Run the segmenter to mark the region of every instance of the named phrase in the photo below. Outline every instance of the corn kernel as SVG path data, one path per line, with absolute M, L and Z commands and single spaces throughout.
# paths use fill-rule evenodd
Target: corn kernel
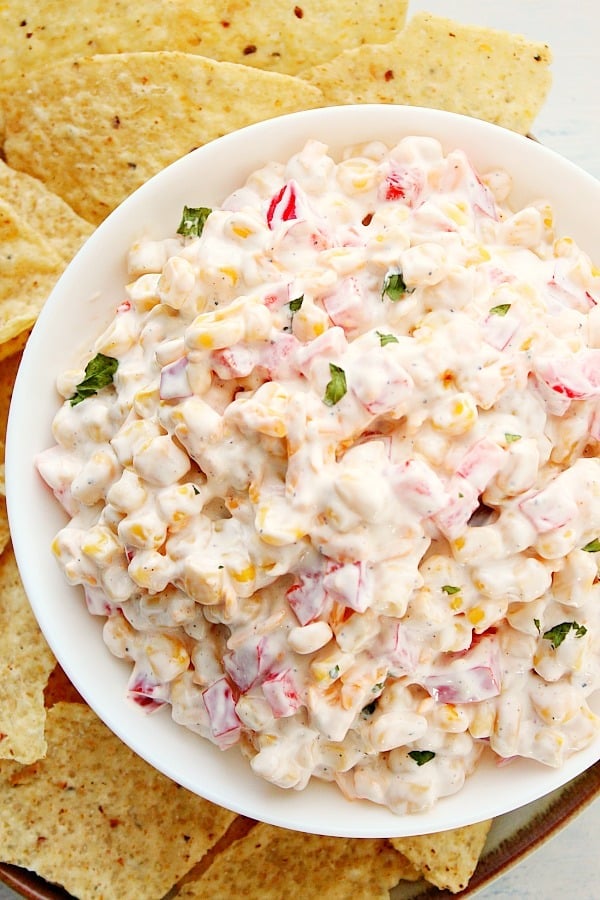
M 108 528 L 100 526 L 96 526 L 88 531 L 86 537 L 82 543 L 81 548 L 82 552 L 97 563 L 101 565 L 106 566 L 117 562 L 122 555 L 122 550 L 121 546 L 116 538 Z
M 449 204 L 444 210 L 445 214 L 458 225 L 464 225 L 467 221 L 467 217 L 465 213 L 465 207 L 464 203 L 457 203 L 455 204 Z
M 353 654 L 345 654 L 339 649 L 328 650 L 314 658 L 310 664 L 310 671 L 314 678 L 319 682 L 326 682 L 330 684 L 337 681 L 353 665 L 354 659 Z
M 159 392 L 158 387 L 146 387 L 136 392 L 133 402 L 135 413 L 142 418 L 146 418 L 154 413 L 157 407 L 159 400 Z
M 483 621 L 485 618 L 485 612 L 479 607 L 474 607 L 467 613 L 467 617 L 471 623 L 471 624 L 476 625 Z
M 466 266 L 476 265 L 490 260 L 491 256 L 488 250 L 482 245 L 478 245 L 472 248 L 472 250 L 468 255 L 465 262 Z
M 251 581 L 256 577 L 256 570 L 253 564 L 250 564 L 243 569 L 236 571 L 230 571 L 231 576 L 237 581 L 243 583 Z
M 574 243 L 572 238 L 565 236 L 554 242 L 553 250 L 556 257 L 570 256 L 574 248 Z
M 214 345 L 214 341 L 209 333 L 204 332 L 197 335 L 195 342 L 196 346 L 203 349 L 212 349 Z
M 220 267 L 218 270 L 230 280 L 232 285 L 237 284 L 238 278 L 238 273 L 234 268 L 230 267 Z

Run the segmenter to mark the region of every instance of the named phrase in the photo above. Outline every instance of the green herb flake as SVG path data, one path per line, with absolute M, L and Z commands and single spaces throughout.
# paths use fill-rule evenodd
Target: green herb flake
M 435 752 L 426 750 L 415 750 L 409 752 L 408 756 L 416 762 L 419 767 L 434 759 L 436 755 Z
M 95 357 L 88 362 L 85 369 L 85 377 L 76 387 L 74 395 L 70 399 L 70 405 L 74 406 L 91 396 L 97 394 L 99 390 L 112 384 L 114 375 L 118 367 L 118 360 L 98 352 Z
M 387 334 L 376 331 L 377 334 L 380 340 L 380 345 L 383 347 L 391 343 L 398 343 L 398 338 L 392 334 L 389 333 Z
M 500 304 L 491 308 L 489 311 L 490 314 L 499 316 L 503 317 L 507 314 L 511 307 L 511 303 L 506 303 L 504 304 Z
M 181 220 L 178 228 L 177 233 L 187 237 L 199 237 L 202 233 L 204 226 L 209 215 L 213 210 L 206 207 L 192 207 L 184 206 Z
M 384 686 L 384 682 L 379 682 L 381 683 L 376 683 L 373 687 L 371 692 L 376 693 L 383 690 Z
M 333 363 L 329 363 L 331 379 L 327 384 L 323 401 L 327 406 L 332 406 L 338 403 L 347 392 L 347 386 L 345 373 L 343 369 Z
M 443 585 L 441 589 L 446 593 L 446 594 L 451 595 L 458 593 L 460 591 L 460 587 L 458 586 L 451 585 L 445 584 L 447 585 Z
M 386 274 L 383 284 L 382 293 L 382 299 L 387 295 L 391 301 L 396 302 L 400 300 L 407 294 L 413 293 L 414 288 L 408 288 L 404 280 L 401 272 Z
M 600 538 L 596 538 L 585 545 L 581 549 L 586 552 L 600 552 Z
M 513 443 L 521 440 L 522 436 L 518 434 L 506 432 L 504 436 L 507 444 Z
M 543 638 L 550 641 L 553 649 L 557 649 L 565 639 L 572 629 L 575 633 L 575 638 L 582 638 L 587 632 L 587 628 L 574 621 L 572 622 L 564 622 L 557 625 L 543 633 Z
M 292 313 L 298 312 L 302 306 L 304 298 L 304 295 L 300 295 L 300 296 L 294 299 L 289 302 L 289 308 Z
M 340 673 L 340 669 L 339 665 L 336 664 L 330 671 L 329 669 L 329 675 L 331 679 L 336 679 Z
M 539 634 L 541 634 L 541 626 L 540 621 L 538 618 L 534 618 L 533 621 L 536 628 Z

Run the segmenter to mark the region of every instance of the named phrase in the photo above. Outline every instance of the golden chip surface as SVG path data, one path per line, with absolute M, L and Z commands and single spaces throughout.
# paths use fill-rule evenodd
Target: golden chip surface
M 437 108 L 483 119 L 524 134 L 530 130 L 551 86 L 550 51 L 547 45 L 505 32 L 461 24 L 425 13 L 414 16 L 405 28 L 389 43 L 382 45 L 367 44 L 344 52 L 336 58 L 302 74 L 322 91 L 327 104 L 370 103 L 396 103 Z

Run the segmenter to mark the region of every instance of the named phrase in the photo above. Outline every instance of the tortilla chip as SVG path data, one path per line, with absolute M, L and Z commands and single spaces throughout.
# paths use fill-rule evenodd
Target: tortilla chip
M 22 172 L 16 171 L 0 160 L 0 197 L 2 201 L 11 206 L 17 215 L 27 223 L 32 229 L 45 238 L 59 255 L 65 264 L 69 262 L 94 228 L 90 224 L 75 214 L 73 210 L 59 197 L 46 188 L 42 182 Z
M 23 347 L 27 336 L 44 302 L 67 264 L 93 229 L 91 225 L 76 215 L 64 201 L 46 188 L 40 181 L 13 169 L 0 160 L 0 358 Z
M 13 386 L 21 358 L 20 353 L 5 359 L 0 359 L 0 554 L 3 553 L 10 539 L 10 534 L 8 528 L 8 514 L 6 508 L 6 489 L 4 465 L 4 461 L 6 430 L 6 424 L 8 420 L 8 413 Z
M 447 889 L 454 893 L 462 890 L 467 886 L 476 867 L 492 824 L 491 819 L 480 823 L 435 834 L 391 839 L 392 845 L 410 861 L 422 874 L 425 879 L 441 889 Z
M 58 703 L 47 712 L 48 756 L 26 768 L 9 761 L 0 762 L 0 858 L 6 862 L 30 868 L 49 881 L 60 884 L 77 897 L 101 897 L 105 900 L 149 900 L 161 898 L 223 835 L 236 816 L 192 794 L 152 768 L 115 737 L 85 704 Z
M 322 91 L 329 105 L 355 103 L 392 103 L 439 108 L 483 119 L 521 133 L 528 132 L 548 93 L 551 83 L 550 63 L 551 55 L 547 45 L 505 32 L 461 24 L 425 13 L 414 16 L 406 28 L 386 45 L 367 45 L 344 52 L 333 61 L 307 70 L 303 75 Z
M 43 304 L 64 268 L 64 263 L 57 251 L 17 213 L 13 207 L 0 198 L 0 344 L 14 338 L 32 326 Z
M 51 0 L 39 0 L 34 4 L 25 0 L 13 0 L 0 8 L 0 82 L 26 72 L 40 69 L 64 58 L 104 53 L 167 50 L 194 53 L 220 60 L 242 63 L 288 74 L 332 58 L 344 49 L 363 43 L 388 40 L 404 23 L 407 0 L 364 0 L 359 4 L 354 0 L 306 0 L 298 5 L 271 0 L 265 0 L 259 5 L 237 0 L 213 0 L 192 4 L 187 0 L 145 0 L 141 2 L 115 2 L 106 4 L 100 0 L 78 0 L 75 23 L 72 5 Z
M 300 79 L 182 53 L 160 52 L 97 56 L 60 64 L 24 80 L 19 93 L 4 96 L 6 119 L 5 155 L 9 164 L 41 179 L 90 222 L 98 223 L 129 194 L 159 170 L 196 147 L 240 127 L 284 113 L 321 105 L 322 99 L 319 90 Z
M 6 499 L 5 468 L 4 461 L 0 463 L 0 554 L 2 554 L 10 541 L 10 535 Z M 4 441 L 0 441 L 0 457 L 3 461 L 5 454 L 5 446 Z
M 21 354 L 17 353 L 0 360 L 0 439 L 4 441 L 6 434 L 8 417 L 13 387 L 16 377 L 17 372 L 21 359 Z M 2 453 L 2 461 L 5 455 Z
M 9 533 L 8 520 L 5 496 L 5 468 L 4 464 L 5 454 L 5 441 L 8 415 L 13 386 L 20 361 L 20 353 L 8 358 L 0 359 L 0 555 L 4 552 L 10 537 Z
M 0 466 L 1 472 L 2 488 L 2 492 L 0 496 L 0 553 L 3 553 L 10 540 L 10 535 L 6 502 L 5 495 L 5 487 L 4 482 L 5 478 L 4 471 L 4 465 Z
M 0 362 L 22 351 L 29 337 L 31 330 L 29 327 L 14 337 L 0 344 Z
M 82 697 L 67 677 L 59 663 L 57 663 L 50 674 L 44 692 L 44 702 L 47 709 L 61 702 L 76 703 L 85 703 Z
M 0 558 L 0 759 L 16 760 L 23 763 L 33 763 L 46 753 L 46 741 L 44 734 L 46 715 L 43 692 L 50 672 L 56 663 L 40 631 L 24 591 L 12 549 L 8 547 Z
M 201 898 L 205 900 L 219 900 L 230 896 L 233 884 L 237 896 L 250 900 L 278 900 L 283 897 L 301 896 L 326 900 L 378 900 L 389 900 L 389 890 L 402 879 L 416 881 L 420 876 L 408 862 L 394 850 L 386 839 L 354 839 L 326 837 L 298 832 L 259 823 L 245 837 L 235 842 L 215 858 L 209 867 L 197 880 L 184 883 L 177 893 L 177 898 Z

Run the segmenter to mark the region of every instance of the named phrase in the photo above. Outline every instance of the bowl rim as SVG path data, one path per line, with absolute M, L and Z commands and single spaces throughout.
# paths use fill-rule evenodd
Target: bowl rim
M 50 420 L 58 408 L 53 377 L 64 368 L 63 357 L 85 356 L 117 300 L 116 280 L 125 276 L 123 257 L 132 237 L 145 231 L 157 236 L 174 232 L 173 208 L 182 209 L 181 196 L 191 196 L 188 205 L 215 205 L 206 195 L 224 197 L 223 184 L 239 185 L 261 162 L 286 158 L 309 137 L 320 139 L 334 148 L 385 137 L 388 144 L 406 134 L 428 134 L 441 138 L 445 150 L 465 143 L 477 168 L 488 158 L 519 174 L 514 193 L 524 195 L 544 184 L 553 185 L 552 199 L 568 232 L 580 231 L 583 248 L 600 256 L 600 227 L 592 213 L 600 203 L 600 182 L 552 150 L 491 123 L 440 110 L 378 104 L 315 109 L 293 113 L 254 124 L 206 144 L 168 166 L 131 194 L 91 235 L 64 272 L 42 310 L 23 353 L 10 407 L 6 444 L 6 478 L 8 513 L 16 559 L 30 603 L 51 649 L 81 695 L 113 732 L 158 770 L 207 799 L 245 815 L 296 830 L 350 837 L 389 837 L 440 831 L 508 812 L 558 788 L 600 759 L 600 738 L 570 759 L 557 774 L 525 759 L 507 769 L 512 775 L 495 793 L 483 788 L 497 773 L 491 760 L 485 760 L 459 793 L 439 801 L 432 811 L 402 817 L 364 801 L 345 801 L 332 785 L 314 781 L 305 792 L 285 791 L 259 780 L 242 760 L 226 754 L 162 716 L 147 717 L 118 695 L 118 684 L 124 693 L 129 668 L 105 651 L 99 626 L 79 604 L 69 606 L 67 621 L 59 621 L 67 595 L 80 596 L 75 589 L 67 587 L 50 552 L 51 537 L 64 521 L 32 467 L 32 453 L 51 441 Z M 90 649 L 98 642 L 95 673 L 89 671 Z M 225 167 L 243 155 L 239 176 Z M 580 199 L 578 210 L 572 210 L 574 191 Z M 31 415 L 31 397 L 36 396 L 35 415 Z M 102 260 L 100 275 L 92 263 Z M 34 566 L 29 547 L 36 547 Z M 198 768 L 205 770 L 199 784 Z M 80 347 L 72 346 L 76 334 Z

